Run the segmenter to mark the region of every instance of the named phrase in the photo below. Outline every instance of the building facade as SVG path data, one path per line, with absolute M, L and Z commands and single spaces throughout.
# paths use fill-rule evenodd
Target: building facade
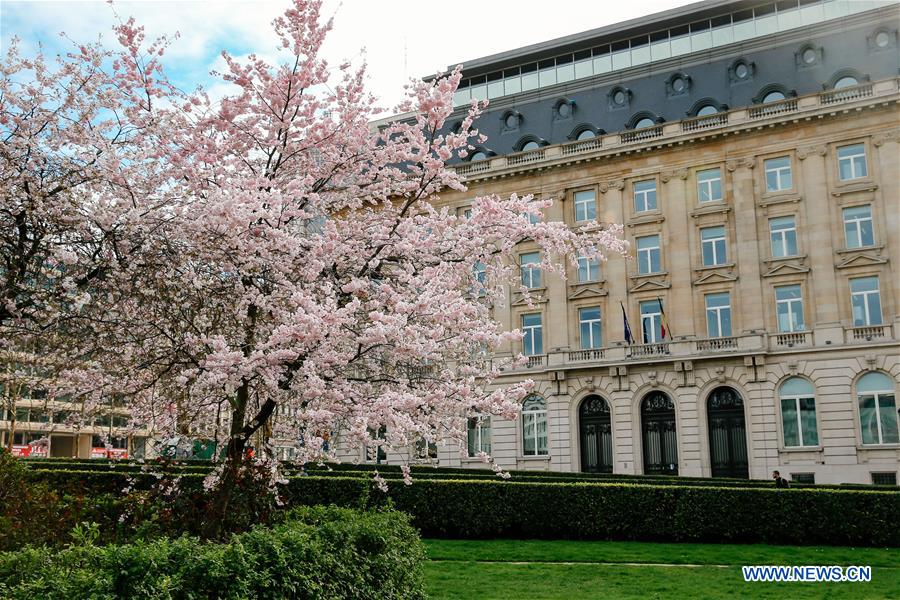
M 537 248 L 520 246 L 522 277 L 538 301 L 530 307 L 514 289 L 495 316 L 505 327 L 522 329 L 525 339 L 505 354 L 528 354 L 528 363 L 503 379 L 531 378 L 537 385 L 517 421 L 470 419 L 467 459 L 454 447 L 437 449 L 441 465 L 483 467 L 475 453 L 487 450 L 503 468 L 766 478 L 776 468 L 797 481 L 896 483 L 900 461 L 900 415 L 896 398 L 900 376 L 900 137 L 897 28 L 900 12 L 895 2 L 791 1 L 783 2 L 707 2 L 466 63 L 458 96 L 461 114 L 471 98 L 490 98 L 490 107 L 475 125 L 489 140 L 454 168 L 467 179 L 468 193 L 444 192 L 441 201 L 463 212 L 474 196 L 527 192 L 556 202 L 542 217 L 578 228 L 591 219 L 624 224 L 632 256 L 596 265 L 582 259 L 563 277 L 537 270 Z

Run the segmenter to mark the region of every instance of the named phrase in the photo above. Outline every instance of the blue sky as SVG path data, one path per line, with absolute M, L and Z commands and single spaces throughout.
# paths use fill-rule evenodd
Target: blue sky
M 323 51 L 334 66 L 347 59 L 356 64 L 366 59 L 369 66 L 369 87 L 389 108 L 402 98 L 402 85 L 412 78 L 431 74 L 452 64 L 690 3 L 685 0 L 634 0 L 627 2 L 580 0 L 558 5 L 526 0 L 500 0 L 467 4 L 419 0 L 326 0 L 323 14 L 335 17 L 335 27 Z M 268 23 L 288 5 L 287 0 L 117 0 L 114 10 L 124 19 L 132 15 L 147 28 L 148 37 L 178 31 L 181 35 L 165 57 L 170 76 L 186 90 L 201 84 L 215 97 L 227 92 L 227 87 L 210 77 L 207 72 L 221 64 L 220 51 L 226 49 L 237 56 L 253 52 L 263 56 L 276 57 L 276 46 Z M 62 30 L 76 42 L 94 41 L 100 36 L 112 46 L 113 9 L 103 0 L 1 0 L 0 5 L 0 42 L 5 50 L 12 36 L 19 36 L 26 52 L 35 52 L 40 43 L 50 55 L 65 50 L 70 43 L 58 35 Z M 478 15 L 458 12 L 461 6 L 472 6 Z M 499 27 L 482 28 L 484 23 L 499 23 Z M 497 35 L 498 29 L 509 35 Z

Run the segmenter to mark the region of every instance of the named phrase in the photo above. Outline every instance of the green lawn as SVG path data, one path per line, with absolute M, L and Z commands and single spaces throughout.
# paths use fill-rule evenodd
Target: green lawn
M 425 540 L 431 562 L 426 565 L 428 591 L 432 598 L 518 599 L 581 598 L 721 598 L 728 596 L 762 598 L 900 598 L 900 550 L 892 549 L 775 546 L 767 545 L 665 544 L 660 543 L 491 540 L 487 541 Z M 872 565 L 872 581 L 868 583 L 744 583 L 740 569 L 741 565 Z

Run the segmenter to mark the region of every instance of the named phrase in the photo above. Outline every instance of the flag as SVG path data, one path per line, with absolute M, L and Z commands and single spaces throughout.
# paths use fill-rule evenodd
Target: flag
M 663 308 L 663 304 L 661 298 L 657 297 L 660 309 L 661 317 L 661 333 L 662 339 L 665 339 L 668 334 L 671 340 L 671 328 Z
M 630 326 L 628 321 L 626 312 L 623 304 L 620 300 L 620 305 L 622 309 L 623 318 L 624 324 L 624 333 L 626 341 L 629 345 L 633 343 L 633 338 Z

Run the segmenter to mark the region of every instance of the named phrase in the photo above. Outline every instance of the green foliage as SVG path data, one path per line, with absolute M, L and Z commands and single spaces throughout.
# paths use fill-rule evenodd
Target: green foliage
M 292 509 L 284 523 L 270 529 L 261 527 L 233 536 L 227 543 L 210 543 L 187 537 L 102 547 L 79 543 L 55 554 L 42 547 L 0 554 L 0 596 L 12 600 L 36 598 L 299 598 L 350 598 L 357 599 L 424 598 L 421 564 L 425 557 L 424 548 L 406 516 L 395 512 L 358 512 L 345 509 L 316 507 Z

